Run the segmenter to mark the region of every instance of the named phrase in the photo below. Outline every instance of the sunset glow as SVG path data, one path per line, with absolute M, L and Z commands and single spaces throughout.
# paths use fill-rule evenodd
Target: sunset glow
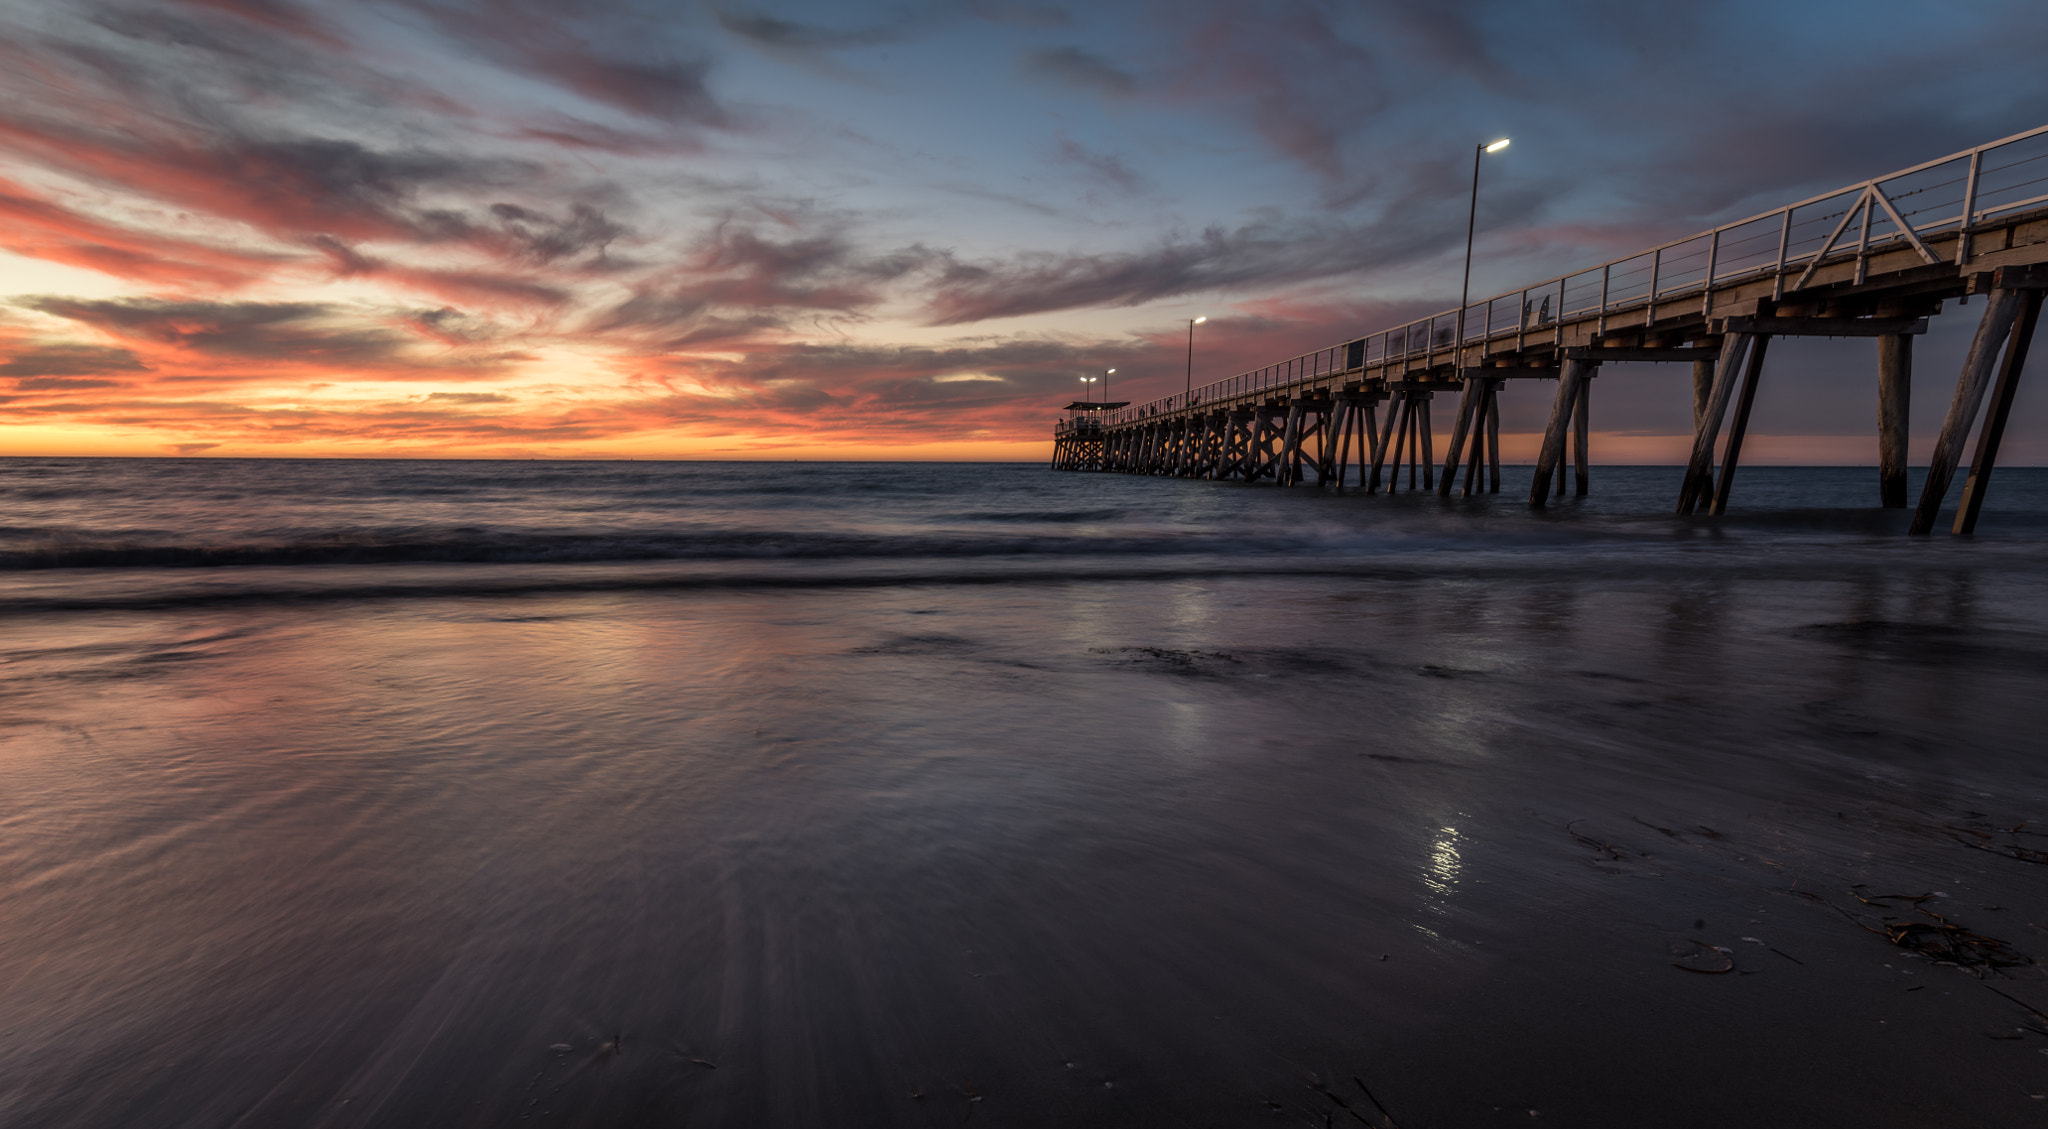
M 1323 6 L 1065 9 L 1029 5 L 911 6 L 850 16 L 842 8 L 447 0 L 314 6 L 285 0 L 162 0 L 0 6 L 0 249 L 0 443 L 15 454 L 730 458 L 1041 458 L 1051 417 L 1081 377 L 1114 368 L 1119 399 L 1179 390 L 1187 322 L 1206 309 L 1195 384 L 1376 329 L 1453 301 L 1463 229 L 1460 163 L 1473 135 L 1518 138 L 1496 157 L 1480 216 L 1474 295 L 2037 122 L 2027 97 L 1896 118 L 1887 130 L 1848 129 L 1890 95 L 1857 77 L 1928 41 L 1899 29 L 1829 28 L 1834 61 L 1796 80 L 1738 60 L 1754 83 L 1707 72 L 1718 23 L 1665 58 L 1601 54 L 1616 29 L 1598 5 L 1544 22 L 1541 51 L 1507 50 L 1515 21 L 1442 11 L 1430 18 Z M 1669 115 L 1711 80 L 1718 89 L 1845 91 L 1752 121 L 1723 111 L 1678 129 Z M 1932 20 L 1927 30 L 1957 44 L 1994 17 L 2006 31 L 1982 51 L 2027 57 L 2042 17 L 2016 6 Z M 1668 457 L 1685 445 L 1684 427 L 1610 416 L 1603 427 Z M 1588 97 L 1593 84 L 1648 91 L 1625 99 Z M 1916 89 L 1916 106 L 1959 105 Z

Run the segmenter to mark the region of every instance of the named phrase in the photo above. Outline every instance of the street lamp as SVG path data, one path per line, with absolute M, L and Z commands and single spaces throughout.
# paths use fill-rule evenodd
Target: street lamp
M 1094 383 L 1099 378 L 1084 376 L 1078 379 L 1085 385 Z M 1092 390 L 1084 388 L 1084 402 L 1089 402 L 1092 395 Z
M 1207 321 L 1206 316 L 1199 316 L 1189 320 L 1187 372 L 1183 407 L 1187 406 L 1186 402 L 1191 393 L 1192 363 L 1192 350 L 1194 335 L 1194 327 Z
M 1108 381 L 1107 377 L 1114 374 L 1117 371 L 1114 367 L 1107 370 L 1103 380 L 1104 386 L 1104 403 L 1107 404 L 1109 395 L 1108 388 Z
M 1511 139 L 1503 138 L 1492 142 L 1476 145 L 1470 207 L 1468 213 L 1468 233 L 1463 282 L 1461 286 L 1461 298 L 1456 321 L 1456 339 L 1453 351 L 1454 363 L 1465 342 L 1466 307 L 1469 300 L 1469 283 L 1476 218 L 1476 202 L 1479 178 L 1481 155 L 1488 153 L 1496 153 L 1508 147 Z

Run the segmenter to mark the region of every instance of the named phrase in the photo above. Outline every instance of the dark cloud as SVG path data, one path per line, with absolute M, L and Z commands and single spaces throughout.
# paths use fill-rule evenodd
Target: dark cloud
M 551 82 L 585 98 L 641 117 L 720 128 L 732 125 L 732 115 L 708 87 L 714 60 L 701 47 L 678 38 L 674 13 L 662 11 L 643 16 L 620 4 L 563 5 L 546 0 L 497 0 L 485 3 L 462 3 L 455 0 L 406 0 L 458 45 L 480 53 L 511 70 Z
M 1080 47 L 1064 46 L 1033 49 L 1024 55 L 1018 67 L 1024 75 L 1063 86 L 1084 89 L 1111 96 L 1128 96 L 1137 89 L 1138 81 L 1134 75 L 1101 56 Z
M 40 391 L 60 391 L 83 390 L 122 387 L 121 382 L 98 379 L 63 377 L 35 377 L 22 379 L 15 382 L 16 389 L 23 392 Z
M 572 205 L 568 217 L 559 219 L 516 204 L 500 202 L 491 206 L 490 211 L 500 222 L 502 230 L 516 243 L 521 256 L 544 264 L 592 251 L 597 260 L 602 261 L 609 244 L 630 232 L 627 228 L 611 220 L 599 208 L 580 203 Z
M 663 348 L 680 348 L 786 326 L 793 311 L 818 311 L 853 314 L 869 310 L 886 300 L 888 285 L 916 275 L 940 257 L 919 246 L 879 254 L 865 251 L 844 233 L 829 230 L 780 238 L 743 223 L 729 221 L 714 228 L 680 267 L 637 285 L 632 295 L 599 315 L 592 328 L 608 331 L 659 330 Z
M 1418 222 L 1419 212 L 1374 224 L 1354 225 L 1328 220 L 1262 221 L 1231 229 L 1211 227 L 1196 237 L 1173 239 L 1142 251 L 1023 255 L 1006 262 L 949 262 L 935 280 L 926 312 L 930 324 L 956 324 L 1058 310 L 1103 306 L 1131 306 L 1184 294 L 1244 290 L 1328 280 L 1373 269 L 1384 269 L 1439 249 L 1447 224 Z
M 62 344 L 43 346 L 16 353 L 0 366 L 0 375 L 19 377 L 76 377 L 147 371 L 147 366 L 128 349 L 118 347 Z
M 871 46 L 894 42 L 902 38 L 904 32 L 901 26 L 837 29 L 795 22 L 756 11 L 741 10 L 734 5 L 712 4 L 711 9 L 718 24 L 727 31 L 760 46 L 778 50 L 806 52 Z
M 409 343 L 405 337 L 383 328 L 349 323 L 330 305 L 315 303 L 173 301 L 146 299 L 92 300 L 39 297 L 19 300 L 19 305 L 88 325 L 114 335 L 169 345 L 216 357 L 289 361 L 301 364 L 384 364 L 399 359 Z
M 1395 102 L 1393 85 L 1402 74 L 1352 38 L 1323 5 L 1310 3 L 1265 4 L 1244 0 L 1213 5 L 1191 16 L 1173 84 L 1182 97 L 1216 102 L 1245 117 L 1272 147 L 1333 180 L 1345 175 L 1345 140 L 1366 130 Z
M 1096 151 L 1070 138 L 1061 138 L 1056 153 L 1063 162 L 1076 166 L 1096 183 L 1128 193 L 1142 192 L 1148 187 L 1144 179 L 1115 154 Z

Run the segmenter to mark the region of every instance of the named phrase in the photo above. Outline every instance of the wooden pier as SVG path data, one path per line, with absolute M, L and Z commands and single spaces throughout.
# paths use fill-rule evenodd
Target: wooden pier
M 1498 394 L 1513 380 L 1557 382 L 1528 501 L 1538 507 L 1567 488 L 1588 493 L 1591 386 L 1606 362 L 1690 364 L 1694 443 L 1676 506 L 1679 514 L 1726 513 L 1770 340 L 1788 336 L 1878 338 L 1878 501 L 1884 507 L 1905 508 L 1913 341 L 1943 309 L 1983 307 L 1910 529 L 1931 532 L 1974 428 L 1976 437 L 1952 531 L 1974 531 L 2048 284 L 2048 125 L 1618 259 L 1148 403 L 1073 405 L 1054 432 L 1054 468 L 1390 490 L 1500 491 Z M 1431 414 L 1439 393 L 1456 395 L 1440 453 Z

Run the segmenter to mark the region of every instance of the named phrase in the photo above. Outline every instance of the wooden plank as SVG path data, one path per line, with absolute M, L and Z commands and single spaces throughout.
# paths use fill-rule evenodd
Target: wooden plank
M 2048 290 L 2034 289 L 2025 292 L 2025 304 L 2012 329 L 1986 420 L 1981 431 L 1952 531 L 1956 535 L 1973 535 L 1996 459 L 2017 386 Z
M 1561 351 L 1566 359 L 1640 363 L 1685 362 L 1711 362 L 1717 358 L 1719 350 L 1693 347 L 1669 348 L 1603 347 L 1594 346 L 1569 346 Z
M 1695 433 L 1695 440 L 1676 513 L 1682 516 L 1692 514 L 1701 499 L 1711 491 L 1714 452 L 1720 427 L 1738 375 L 1754 340 L 1753 334 L 1735 331 L 1725 338 L 1708 404 Z
M 1760 335 L 1752 346 L 1738 403 L 1723 457 L 1710 514 L 1718 517 L 1725 513 L 1734 475 L 1739 463 L 1741 449 L 1752 410 L 1765 356 L 1770 339 Z
M 1733 317 L 1725 319 L 1725 332 L 1762 334 L 1776 336 L 1873 337 L 1897 334 L 1925 334 L 1928 326 L 1928 318 Z
M 1879 338 L 1878 409 L 1880 501 L 1883 508 L 1905 508 L 1908 503 L 1907 467 L 1913 337 L 1904 335 L 1887 335 Z
M 2048 263 L 2048 242 L 2035 242 L 1975 255 L 1968 260 L 1968 266 L 1974 270 L 1989 270 L 2006 266 Z
M 1930 534 L 1961 455 L 1962 446 L 1972 426 L 2002 348 L 2027 298 L 2020 290 L 1993 290 L 1966 358 L 1944 424 L 1933 451 L 1923 493 L 1909 531 L 1918 535 Z
M 2028 290 L 2048 289 L 2048 263 L 2026 266 L 2002 266 L 1993 273 L 1992 288 Z M 2039 244 L 2044 258 L 2048 258 L 2048 244 Z

